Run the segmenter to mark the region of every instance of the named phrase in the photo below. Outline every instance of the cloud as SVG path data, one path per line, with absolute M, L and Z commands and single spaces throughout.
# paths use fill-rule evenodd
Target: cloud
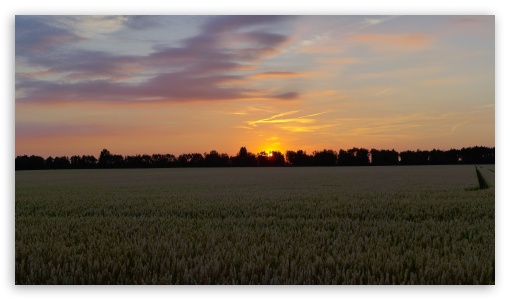
M 234 126 L 234 128 L 239 129 L 252 130 L 253 128 L 254 127 L 244 126 Z
M 360 23 L 366 26 L 373 26 L 381 23 L 382 21 L 382 19 L 372 18 L 366 18 Z
M 285 93 L 273 95 L 270 97 L 273 98 L 283 100 L 293 100 L 298 98 L 299 97 L 299 93 L 295 92 L 288 92 L 286 93 Z
M 315 74 L 308 72 L 294 72 L 280 71 L 278 72 L 266 72 L 254 74 L 249 76 L 249 78 L 254 79 L 274 79 L 281 78 L 283 79 L 301 77 L 307 77 L 312 76 Z
M 345 58 L 340 58 L 324 59 L 320 61 L 323 62 L 333 64 L 357 64 L 361 62 L 360 59 L 352 57 L 343 57 Z
M 149 16 L 140 15 L 136 16 L 125 16 L 124 25 L 132 29 L 139 30 L 143 30 L 152 28 L 160 26 L 162 21 L 162 17 L 160 16 Z
M 145 82 L 139 84 L 117 83 L 107 80 L 101 80 L 83 81 L 72 83 L 55 82 L 31 80 L 23 81 L 17 84 L 18 88 L 27 88 L 37 92 L 20 99 L 20 101 L 44 103 L 59 102 L 106 102 L 171 101 L 178 102 L 208 100 L 229 100 L 244 97 L 242 89 L 234 88 L 222 88 L 218 85 L 225 81 L 233 80 L 236 76 L 221 76 L 199 77 L 189 76 L 183 77 L 181 72 L 175 73 L 167 73 L 156 76 Z
M 45 52 L 67 43 L 77 42 L 83 39 L 80 36 L 68 30 L 47 25 L 48 18 L 41 16 L 16 16 L 15 21 L 15 51 L 17 56 L 35 55 L 38 56 Z
M 95 15 L 91 15 L 87 16 L 61 16 L 53 18 L 51 24 L 56 27 L 68 30 L 86 38 L 91 38 L 112 33 L 120 30 L 124 28 L 127 21 L 128 23 L 131 19 L 126 16 L 117 16 L 109 15 L 105 16 Z
M 368 79 L 391 78 L 397 78 L 408 77 L 418 75 L 436 74 L 444 70 L 442 67 L 432 66 L 427 67 L 407 68 L 401 68 L 390 70 L 380 72 L 364 73 L 358 74 L 354 76 L 357 79 Z
M 454 133 L 458 127 L 459 127 L 468 123 L 471 120 L 467 120 L 462 122 L 461 122 L 457 124 L 453 125 L 450 131 L 450 133 Z
M 155 46 L 153 52 L 147 55 L 118 55 L 100 51 L 59 49 L 58 55 L 22 55 L 30 64 L 39 66 L 42 70 L 17 74 L 17 101 L 46 103 L 51 102 L 95 101 L 111 102 L 162 101 L 170 102 L 244 99 L 251 98 L 253 94 L 258 94 L 257 99 L 291 100 L 300 97 L 296 91 L 282 91 L 278 94 L 238 87 L 239 83 L 243 83 L 253 78 L 240 72 L 255 68 L 256 63 L 279 52 L 282 45 L 288 42 L 288 36 L 268 31 L 268 26 L 290 19 L 286 16 L 214 16 L 206 20 L 197 34 L 182 40 L 178 46 Z M 71 28 L 89 36 L 117 31 L 125 24 L 141 23 L 145 24 L 151 20 L 123 17 L 96 16 L 98 17 L 58 17 L 53 20 L 56 27 L 45 27 L 48 32 L 60 34 L 65 33 L 72 35 L 63 28 Z M 286 74 L 290 76 L 291 72 L 275 71 L 273 76 Z M 30 32 L 26 32 L 27 37 L 19 38 L 20 43 L 29 40 Z M 58 78 L 58 82 L 49 79 L 49 75 Z M 137 24 L 138 27 L 150 26 Z M 231 75 L 235 70 L 237 75 Z M 43 24 L 53 23 L 47 21 Z
M 310 133 L 319 131 L 323 129 L 329 128 L 340 125 L 338 124 L 327 124 L 325 125 L 315 125 L 307 126 L 287 125 L 281 126 L 280 128 L 284 130 L 296 133 Z
M 299 110 L 293 110 L 295 111 L 290 111 L 281 113 L 267 118 L 255 121 L 249 121 L 248 124 L 251 125 L 256 125 L 259 123 L 263 123 L 266 121 L 272 120 L 283 116 L 290 115 L 300 112 Z
M 295 114 L 301 111 L 297 110 L 295 111 L 291 111 L 282 113 L 266 118 L 253 121 L 247 121 L 246 123 L 250 126 L 257 126 L 261 124 L 282 124 L 291 123 L 286 126 L 280 127 L 283 129 L 290 130 L 288 129 L 294 126 L 288 126 L 291 124 L 302 124 L 298 127 L 303 127 L 304 124 L 311 124 L 316 121 L 313 117 L 327 113 L 328 112 L 323 112 L 312 114 L 297 117 L 289 118 L 280 118 L 282 117 Z
M 140 76 L 142 71 L 146 66 L 138 61 L 136 56 L 121 56 L 99 51 L 76 50 L 57 57 L 51 56 L 28 56 L 29 62 L 35 65 L 41 66 L 45 68 L 43 75 L 54 75 L 59 77 L 64 81 L 109 79 L 117 80 Z M 18 75 L 21 77 L 37 77 L 40 71 L 36 71 L 35 74 L 29 72 Z
M 338 46 L 334 45 L 318 46 L 320 45 L 313 45 L 300 48 L 300 52 L 304 53 L 319 54 L 334 54 L 344 51 Z
M 432 40 L 431 36 L 426 35 L 422 34 L 359 34 L 352 37 L 350 41 L 355 43 L 369 45 L 379 50 L 400 50 L 404 51 L 415 50 L 421 49 L 431 44 Z
M 251 106 L 245 107 L 243 104 L 243 109 L 232 112 L 224 112 L 224 113 L 236 115 L 246 115 L 250 113 L 263 111 L 264 112 L 272 112 L 272 109 L 270 109 L 266 107 L 255 106 Z
M 284 21 L 294 18 L 293 16 L 275 15 L 241 15 L 237 16 L 217 16 L 213 17 L 205 23 L 202 27 L 206 33 L 224 33 L 231 32 L 252 28 L 256 26 L 266 26 L 274 23 L 278 23 Z
M 465 77 L 457 76 L 451 76 L 449 77 L 441 77 L 429 79 L 425 80 L 421 82 L 422 84 L 430 86 L 439 85 L 450 85 L 461 84 L 465 84 L 469 82 L 469 79 Z
M 357 28 L 358 30 L 361 29 L 369 27 L 378 25 L 396 18 L 399 16 L 385 16 L 387 17 L 383 17 L 375 18 L 377 17 L 366 18 L 361 21 L 359 27 Z
M 247 33 L 240 34 L 233 39 L 234 41 L 239 42 L 246 42 L 261 45 L 278 45 L 282 44 L 288 40 L 287 36 L 280 34 L 269 33 L 263 32 L 245 32 Z
M 233 87 L 223 88 L 226 83 L 246 80 L 242 77 L 231 75 L 198 76 L 181 72 L 159 74 L 147 81 L 137 84 L 118 82 L 113 82 L 109 80 L 93 80 L 70 83 L 36 80 L 30 79 L 20 80 L 16 85 L 18 89 L 25 89 L 35 91 L 26 96 L 19 97 L 16 101 L 38 103 L 47 103 L 96 102 L 176 102 L 199 101 L 219 101 L 241 99 L 251 99 L 253 90 Z M 294 100 L 300 95 L 294 91 L 280 94 L 263 94 L 254 98 L 262 99 Z

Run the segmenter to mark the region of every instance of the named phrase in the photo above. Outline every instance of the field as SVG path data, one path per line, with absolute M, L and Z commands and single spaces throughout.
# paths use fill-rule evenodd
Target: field
M 17 171 L 15 185 L 15 284 L 495 284 L 495 165 L 487 165 L 480 169 L 491 187 L 483 190 L 476 189 L 478 182 L 474 166 L 457 166 L 261 168 L 230 168 Z

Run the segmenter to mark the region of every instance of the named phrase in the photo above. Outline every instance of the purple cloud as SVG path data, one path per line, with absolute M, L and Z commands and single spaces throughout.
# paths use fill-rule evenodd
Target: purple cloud
M 139 16 L 126 16 L 126 18 L 125 25 L 130 28 L 132 29 L 139 30 L 143 30 L 152 28 L 160 26 L 162 21 L 163 16 L 151 16 L 141 15 Z
M 18 97 L 17 101 L 28 102 L 106 101 L 110 102 L 127 101 L 168 101 L 229 100 L 243 98 L 256 91 L 245 89 L 237 85 L 228 85 L 233 82 L 239 83 L 250 80 L 249 75 L 238 72 L 254 68 L 254 63 L 278 52 L 280 47 L 290 39 L 285 35 L 262 31 L 261 26 L 266 26 L 289 19 L 287 16 L 215 16 L 206 21 L 202 27 L 202 31 L 196 35 L 181 41 L 181 47 L 156 46 L 151 54 L 136 56 L 117 55 L 105 52 L 85 50 L 62 51 L 55 55 L 51 52 L 47 55 L 35 56 L 27 55 L 29 62 L 48 68 L 47 73 L 64 74 L 60 82 L 37 80 L 28 74 L 24 77 L 18 75 L 16 89 L 23 92 L 24 96 Z M 266 95 L 265 98 L 286 100 L 294 99 L 299 96 L 294 90 L 278 95 Z
M 76 34 L 75 34 L 67 30 L 48 25 L 47 22 L 49 17 L 41 16 L 16 16 L 15 21 L 15 51 L 17 56 L 42 55 L 44 51 L 49 51 L 65 43 L 77 42 L 83 39 Z
M 268 46 L 279 45 L 283 43 L 288 40 L 288 37 L 283 35 L 279 34 L 260 32 L 248 32 L 241 35 L 246 40 L 258 45 Z
M 222 88 L 222 83 L 244 80 L 243 77 L 237 76 L 220 75 L 204 77 L 189 75 L 185 76 L 181 72 L 161 74 L 143 83 L 139 84 L 116 83 L 111 81 L 105 80 L 84 81 L 73 83 L 55 82 L 35 80 L 24 80 L 17 84 L 17 88 L 26 88 L 38 91 L 19 100 L 29 102 L 78 102 L 87 101 L 116 102 L 121 101 L 125 102 L 136 101 L 168 101 L 177 102 L 186 101 L 229 100 L 248 97 L 245 93 L 251 90 L 239 88 Z M 267 98 L 274 98 L 272 95 Z
M 203 27 L 206 34 L 219 33 L 224 33 L 228 32 L 235 31 L 252 27 L 259 25 L 269 25 L 274 23 L 278 23 L 284 21 L 294 18 L 293 16 L 271 15 L 242 15 L 238 16 L 218 16 L 212 17 L 209 21 L 205 23 Z
M 279 95 L 274 95 L 273 98 L 284 100 L 293 100 L 297 98 L 298 98 L 299 94 L 295 92 L 287 92 L 289 93 L 277 94 Z

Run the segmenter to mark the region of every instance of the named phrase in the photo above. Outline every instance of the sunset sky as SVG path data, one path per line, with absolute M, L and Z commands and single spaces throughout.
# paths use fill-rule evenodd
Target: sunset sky
M 354 147 L 403 150 L 459 148 L 478 145 L 495 146 L 495 16 L 267 16 L 17 16 L 15 20 L 15 148 L 15 154 L 50 156 L 91 154 L 97 156 L 104 147 L 116 154 L 130 155 L 135 154 L 208 152 L 213 150 L 235 155 L 243 145 L 251 152 L 297 150 L 347 149 Z

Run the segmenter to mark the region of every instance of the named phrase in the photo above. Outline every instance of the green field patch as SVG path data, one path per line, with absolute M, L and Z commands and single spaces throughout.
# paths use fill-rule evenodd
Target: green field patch
M 15 284 L 495 284 L 494 187 L 474 193 L 464 188 L 478 184 L 471 166 L 424 166 L 419 167 L 297 168 L 263 169 L 259 168 L 195 169 L 32 171 L 16 172 L 15 203 Z

